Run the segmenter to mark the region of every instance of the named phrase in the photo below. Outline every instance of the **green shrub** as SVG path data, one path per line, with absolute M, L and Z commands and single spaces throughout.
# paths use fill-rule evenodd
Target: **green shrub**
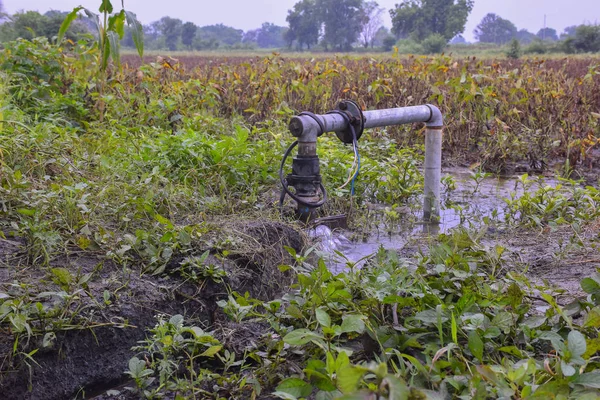
M 447 40 L 442 36 L 438 34 L 433 34 L 425 39 L 421 44 L 425 53 L 428 54 L 438 54 L 444 52 L 447 45 Z
M 516 39 L 512 39 L 509 45 L 509 48 L 506 54 L 508 58 L 515 59 L 516 59 L 520 58 L 521 54 L 521 49 L 519 41 Z
M 404 40 L 399 40 L 396 44 L 397 49 L 399 54 L 423 54 L 424 51 L 422 46 L 418 43 L 412 40 L 408 39 L 402 39 Z

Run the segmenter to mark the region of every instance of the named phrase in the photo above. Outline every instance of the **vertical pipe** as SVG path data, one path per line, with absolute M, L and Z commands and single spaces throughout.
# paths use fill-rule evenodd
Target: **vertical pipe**
M 425 145 L 424 186 L 424 211 L 423 215 L 426 222 L 438 223 L 440 219 L 440 199 L 442 144 L 442 127 L 427 127 L 425 134 Z

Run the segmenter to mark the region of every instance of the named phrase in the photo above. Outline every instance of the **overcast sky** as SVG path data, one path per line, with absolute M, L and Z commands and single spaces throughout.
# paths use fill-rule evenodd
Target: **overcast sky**
M 298 0 L 213 0 L 209 1 L 169 0 L 125 0 L 126 9 L 135 12 L 144 24 L 157 20 L 166 15 L 195 23 L 201 26 L 222 23 L 245 31 L 259 27 L 263 22 L 272 22 L 276 24 L 286 26 L 287 10 L 291 9 Z M 475 6 L 469 18 L 465 31 L 465 36 L 469 41 L 473 41 L 473 31 L 486 13 L 493 12 L 511 21 L 520 29 L 524 28 L 534 33 L 543 27 L 545 14 L 548 27 L 555 28 L 560 33 L 565 27 L 585 23 L 600 23 L 600 0 L 475 0 Z M 81 5 L 96 11 L 101 0 L 3 0 L 5 10 L 11 14 L 20 10 L 37 10 L 43 13 L 50 9 L 65 11 Z M 388 10 L 401 0 L 377 0 L 380 5 Z M 389 14 L 386 10 L 384 22 L 386 26 L 391 27 Z M 121 0 L 112 0 L 114 7 L 120 7 Z

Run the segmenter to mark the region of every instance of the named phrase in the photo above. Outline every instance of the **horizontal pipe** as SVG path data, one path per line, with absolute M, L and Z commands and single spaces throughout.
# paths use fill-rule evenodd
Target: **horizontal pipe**
M 423 122 L 427 123 L 427 126 L 441 126 L 444 122 L 432 117 L 434 117 L 434 113 L 433 106 L 425 105 L 420 106 L 416 106 L 378 110 L 373 110 L 364 112 L 365 122 L 365 128 L 371 128 L 405 124 L 419 122 Z M 430 121 L 433 121 L 434 125 L 430 125 Z
M 373 110 L 364 112 L 365 124 L 365 129 L 371 128 L 405 124 L 409 123 L 422 122 L 426 123 L 427 127 L 443 127 L 443 120 L 441 112 L 436 106 L 430 105 L 422 105 L 416 106 L 377 110 Z M 324 132 L 340 132 L 346 130 L 348 122 L 344 117 L 336 113 L 310 116 L 306 115 L 295 116 L 291 120 L 289 126 L 290 131 L 294 137 L 298 137 L 300 141 L 312 142 Z M 315 119 L 317 117 L 323 126 L 325 131 L 321 132 L 321 127 Z
M 424 184 L 424 220 L 432 222 L 439 222 L 439 213 L 441 177 L 441 158 L 443 117 L 439 109 L 433 105 L 422 105 L 406 107 L 366 111 L 364 113 L 364 129 L 420 122 L 426 123 L 425 143 Z M 341 132 L 348 129 L 348 120 L 338 113 L 320 115 L 300 115 L 292 118 L 289 125 L 289 129 L 293 136 L 297 137 L 300 144 L 316 142 L 318 136 L 326 132 Z

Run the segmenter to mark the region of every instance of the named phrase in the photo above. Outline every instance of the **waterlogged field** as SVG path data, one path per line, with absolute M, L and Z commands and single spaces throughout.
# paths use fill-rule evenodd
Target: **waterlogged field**
M 436 58 L 363 57 L 289 58 L 285 56 L 157 58 L 141 61 L 125 57 L 123 67 L 98 73 L 98 53 L 81 44 L 63 50 L 40 40 L 7 44 L 0 57 L 0 206 L 0 391 L 6 399 L 112 398 L 293 399 L 597 398 L 600 394 L 600 255 L 598 248 L 600 225 L 597 154 L 600 111 L 600 59 L 530 59 L 521 61 Z M 286 125 L 290 117 L 302 111 L 325 112 L 347 97 L 367 109 L 436 103 L 445 115 L 444 159 L 450 173 L 444 177 L 443 215 L 452 215 L 453 224 L 440 235 L 422 235 L 407 227 L 418 221 L 422 190 L 423 127 L 418 124 L 366 132 L 359 142 L 362 166 L 354 197 L 343 185 L 353 162 L 351 151 L 330 134 L 319 138 L 320 167 L 331 197 L 322 215 L 348 214 L 351 240 L 406 234 L 405 245 L 392 250 L 384 249 L 332 272 L 293 214 L 293 203 L 279 207 L 278 167 L 283 153 L 292 140 Z M 515 186 L 491 201 L 489 187 L 501 174 Z M 454 165 L 469 167 L 466 178 L 456 175 Z

